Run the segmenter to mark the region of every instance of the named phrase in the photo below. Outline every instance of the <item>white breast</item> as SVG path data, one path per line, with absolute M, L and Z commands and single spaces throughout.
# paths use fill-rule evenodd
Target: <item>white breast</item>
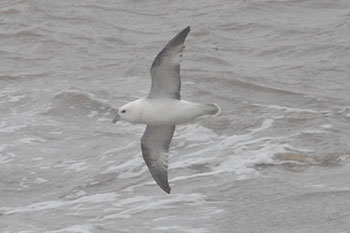
M 143 99 L 139 102 L 140 114 L 139 123 L 151 125 L 174 124 L 180 124 L 185 123 L 194 119 L 204 114 L 203 109 L 203 104 L 194 103 L 182 100 L 168 99 Z

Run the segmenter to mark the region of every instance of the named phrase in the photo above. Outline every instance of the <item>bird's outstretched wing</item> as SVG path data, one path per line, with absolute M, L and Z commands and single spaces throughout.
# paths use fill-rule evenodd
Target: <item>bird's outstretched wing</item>
M 179 33 L 171 40 L 168 43 L 160 52 L 156 57 L 151 67 L 152 84 L 150 92 L 147 98 L 167 98 L 180 99 L 180 90 L 181 86 L 180 71 L 180 64 L 184 48 L 185 48 L 184 43 L 186 37 L 190 31 L 190 27 L 188 26 Z
M 171 141 L 175 129 L 175 125 L 161 125 L 155 126 L 147 125 L 145 132 L 141 139 L 141 146 L 143 157 L 147 165 L 152 176 L 156 182 L 165 192 L 170 193 L 170 187 L 168 181 L 168 175 L 167 171 L 168 165 L 168 155 L 169 145 Z

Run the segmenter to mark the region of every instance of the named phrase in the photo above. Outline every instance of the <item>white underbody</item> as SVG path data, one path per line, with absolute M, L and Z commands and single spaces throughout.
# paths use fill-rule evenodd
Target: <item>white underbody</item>
M 194 119 L 203 115 L 212 114 L 213 110 L 213 105 L 203 104 L 191 102 L 183 100 L 169 99 L 156 99 L 142 98 L 124 105 L 119 109 L 127 109 L 125 113 L 120 113 L 121 119 L 128 121 L 132 123 L 138 123 L 150 125 L 160 125 L 169 124 L 173 125 L 186 123 Z

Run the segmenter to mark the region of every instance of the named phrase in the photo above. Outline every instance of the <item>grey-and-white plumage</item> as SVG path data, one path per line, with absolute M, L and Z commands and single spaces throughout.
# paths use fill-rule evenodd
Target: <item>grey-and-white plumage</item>
M 170 143 L 175 129 L 175 125 L 159 125 L 155 126 L 151 125 L 147 125 L 145 132 L 141 139 L 141 147 L 143 156 L 146 163 L 154 179 L 157 183 L 165 192 L 170 193 L 170 187 L 168 181 L 168 176 L 167 172 L 168 164 L 168 152 Z
M 133 123 L 139 123 L 148 125 L 141 139 L 141 146 L 143 157 L 149 169 L 152 176 L 156 182 L 165 192 L 170 193 L 170 187 L 168 181 L 168 152 L 170 143 L 175 129 L 175 125 L 185 123 L 203 115 L 214 115 L 219 114 L 220 108 L 215 104 L 203 104 L 180 100 L 181 79 L 180 78 L 180 63 L 185 46 L 184 41 L 190 30 L 190 27 L 186 27 L 171 40 L 167 44 L 156 57 L 151 67 L 152 85 L 148 96 L 126 104 L 119 108 L 116 116 L 113 121 L 124 120 Z

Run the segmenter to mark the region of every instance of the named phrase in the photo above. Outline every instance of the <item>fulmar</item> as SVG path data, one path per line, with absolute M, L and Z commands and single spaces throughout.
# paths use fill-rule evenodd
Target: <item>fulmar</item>
M 144 160 L 152 176 L 161 189 L 170 194 L 171 189 L 168 182 L 168 156 L 169 146 L 173 136 L 176 125 L 185 123 L 204 115 L 218 115 L 221 111 L 219 106 L 214 103 L 208 104 L 197 103 L 183 100 L 180 97 L 181 82 L 180 73 L 180 64 L 184 49 L 184 42 L 186 37 L 190 31 L 190 27 L 188 26 L 171 39 L 155 58 L 152 64 L 150 71 L 152 80 L 150 92 L 147 97 L 136 100 L 126 104 L 117 109 L 117 113 L 113 120 L 113 123 L 122 120 L 136 124 L 147 124 L 146 128 L 141 140 L 141 149 Z

